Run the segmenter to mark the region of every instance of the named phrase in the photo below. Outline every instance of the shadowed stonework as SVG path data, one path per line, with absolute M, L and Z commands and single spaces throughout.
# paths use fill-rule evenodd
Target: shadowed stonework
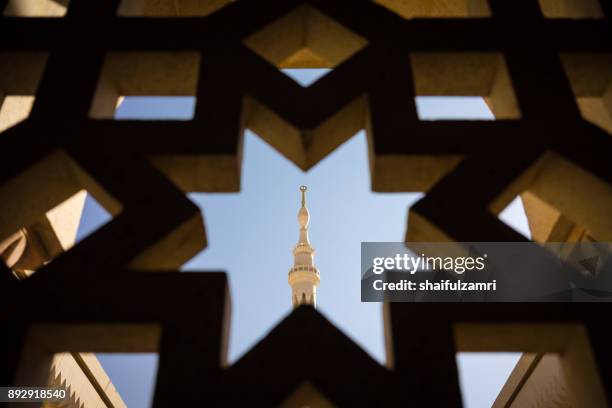
M 250 128 L 302 170 L 310 169 L 362 128 L 367 131 L 373 192 L 425 191 L 425 196 L 411 208 L 406 233 L 407 241 L 520 241 L 526 239 L 496 217 L 519 194 L 524 202 L 534 241 L 612 241 L 612 146 L 611 131 L 612 89 L 610 6 L 608 1 L 490 0 L 406 1 L 273 0 L 251 1 L 90 0 L 41 1 L 41 6 L 23 8 L 18 0 L 0 0 L 0 115 L 0 173 L 0 251 L 9 264 L 0 268 L 0 301 L 6 345 L 1 352 L 0 385 L 43 385 L 58 366 L 54 352 L 159 352 L 154 407 L 195 406 L 207 405 L 232 406 L 247 400 L 253 406 L 309 404 L 315 406 L 462 406 L 454 354 L 459 351 L 511 351 L 526 352 L 498 398 L 500 406 L 543 400 L 540 389 L 575 407 L 606 407 L 612 392 L 612 358 L 608 303 L 385 304 L 386 365 L 382 367 L 311 306 L 299 306 L 250 351 L 230 367 L 226 361 L 230 307 L 229 290 L 224 272 L 177 274 L 178 268 L 206 246 L 205 222 L 198 208 L 185 196 L 189 192 L 228 192 L 240 190 L 243 130 Z M 38 225 L 37 237 L 49 232 L 60 245 L 64 233 L 55 224 L 40 226 L 49 211 L 86 189 L 114 219 L 75 246 L 58 245 L 50 263 L 23 231 Z M 122 96 L 196 96 L 193 119 L 180 121 L 112 120 Z M 477 96 L 485 98 L 497 121 L 420 121 L 414 96 Z M 301 87 L 278 68 L 333 68 L 310 87 Z M 20 280 L 12 268 L 32 256 L 43 264 L 33 275 Z M 296 347 L 303 358 L 294 360 Z

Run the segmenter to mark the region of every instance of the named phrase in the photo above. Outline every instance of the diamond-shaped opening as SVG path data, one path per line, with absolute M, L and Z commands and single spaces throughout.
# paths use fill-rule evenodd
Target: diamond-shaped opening
M 58 387 L 66 390 L 66 398 L 61 401 L 61 405 L 92 407 L 97 406 L 111 406 L 118 407 L 133 406 L 140 407 L 151 406 L 158 363 L 157 351 L 161 329 L 157 324 L 104 324 L 90 323 L 86 325 L 34 324 L 29 331 L 17 373 L 16 382 L 25 386 L 48 387 Z
M 14 17 L 61 17 L 65 16 L 69 2 L 69 0 L 8 0 L 7 4 L 3 11 L 3 15 Z
M 387 8 L 406 19 L 419 18 L 451 18 L 456 17 L 460 18 L 475 17 L 489 17 L 491 14 L 487 0 L 431 0 L 427 1 L 419 0 L 375 0 L 375 2 Z
M 450 52 L 446 53 L 424 52 L 411 53 L 411 62 L 416 95 L 420 97 L 426 96 L 465 97 L 479 97 L 483 98 L 496 119 L 513 119 L 520 118 L 520 112 L 505 62 L 502 54 L 495 52 Z M 460 102 L 467 103 L 466 99 L 456 99 L 455 103 Z
M 471 322 L 455 324 L 455 343 L 457 347 L 457 364 L 464 407 L 512 407 L 534 406 L 553 402 L 559 406 L 606 406 L 606 398 L 586 330 L 582 325 L 569 323 L 504 323 L 492 324 Z
M 604 14 L 601 8 L 599 0 L 539 0 L 541 10 L 543 15 L 548 18 L 590 19 L 599 19 L 604 18 Z
M 232 3 L 233 0 L 132 0 L 122 0 L 118 12 L 118 16 L 133 16 L 156 17 L 187 17 L 198 16 L 200 17 L 209 15 Z
M 154 116 L 149 110 L 156 103 L 147 103 L 141 99 L 140 111 L 132 111 L 133 117 L 127 117 L 121 114 L 122 99 L 134 97 L 167 97 L 170 104 L 175 102 L 172 98 L 181 97 L 190 97 L 183 99 L 184 103 L 193 107 L 189 116 L 184 112 L 171 117 L 173 119 L 190 119 L 193 115 L 199 67 L 200 54 L 196 52 L 110 52 L 106 56 L 94 98 L 89 113 L 90 117 L 98 119 L 137 119 L 150 118 Z M 169 110 L 157 109 L 158 119 L 168 117 Z
M 513 185 L 500 195 L 490 208 L 505 223 L 526 237 L 537 242 L 609 242 L 612 238 L 612 221 L 609 216 L 609 210 L 612 206 L 612 188 L 606 183 L 561 156 L 551 153 L 547 153 L 518 179 Z
M 65 153 L 57 152 L 30 167 L 16 178 L 6 183 L 0 190 L 1 203 L 0 222 L 0 257 L 17 278 L 26 278 L 83 239 L 108 221 L 121 210 L 121 205 L 84 172 Z M 24 186 L 45 186 L 42 188 L 24 188 Z M 95 198 L 87 192 L 95 194 Z
M 0 133 L 24 120 L 28 117 L 33 105 L 37 88 L 44 69 L 47 53 L 20 52 L 4 52 L 0 54 Z
M 424 120 L 494 120 L 495 118 L 484 98 L 478 97 L 456 97 L 434 96 L 417 96 L 415 99 L 419 119 Z
M 561 59 L 581 113 L 583 118 L 612 134 L 612 54 L 606 53 L 562 53 Z
M 272 64 L 280 68 L 333 68 L 364 47 L 368 43 L 365 39 L 354 33 L 316 9 L 308 5 L 301 5 L 281 18 L 245 39 L 244 44 Z

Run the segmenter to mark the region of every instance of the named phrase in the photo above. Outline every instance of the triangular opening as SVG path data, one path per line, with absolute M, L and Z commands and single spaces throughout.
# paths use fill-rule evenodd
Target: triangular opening
M 507 225 L 526 238 L 531 240 L 532 236 L 530 226 L 526 215 L 524 206 L 520 196 L 516 196 L 513 201 L 509 204 L 499 213 L 498 218 Z
M 328 68 L 286 68 L 281 70 L 281 72 L 288 76 L 300 85 L 304 87 L 308 87 L 315 83 L 321 78 L 332 70 Z

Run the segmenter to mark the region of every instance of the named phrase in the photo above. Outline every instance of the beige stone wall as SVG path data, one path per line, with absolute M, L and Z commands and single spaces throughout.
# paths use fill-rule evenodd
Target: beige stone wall
M 32 225 L 23 227 L 9 236 L 0 241 L 0 258 L 22 278 L 28 276 L 41 266 L 49 262 L 56 256 L 72 247 L 75 243 L 78 228 L 87 193 L 84 189 L 50 210 L 40 219 Z
M 9 0 L 7 6 L 4 11 L 4 15 L 9 16 L 38 17 L 60 17 L 66 14 L 68 0 Z
M 45 264 L 60 253 L 69 249 L 75 244 L 78 229 L 87 194 L 86 190 L 82 190 L 49 211 L 42 219 L 33 225 L 21 229 L 0 243 L 0 253 L 3 259 L 20 278 L 27 278 L 36 268 Z M 61 407 L 87 408 L 108 407 L 125 407 L 125 404 L 93 353 L 64 353 L 54 354 L 49 375 L 49 385 L 65 387 L 69 393 L 70 399 L 61 403 Z M 46 404 L 45 407 L 57 407 L 57 404 Z
M 66 388 L 70 397 L 69 401 L 61 403 L 63 407 L 88 408 L 121 408 L 126 406 L 94 354 L 90 353 L 59 353 L 54 356 L 49 384 Z M 55 405 L 48 404 L 49 408 Z
M 2 95 L 2 91 L 0 88 L 0 133 L 7 129 L 26 119 L 31 111 L 34 101 L 34 96 L 28 95 L 8 95 L 3 98 Z
M 603 407 L 607 406 L 606 399 L 601 380 L 597 376 L 596 364 L 591 351 L 588 346 L 589 341 L 585 329 L 577 325 L 560 325 L 543 328 L 517 325 L 513 328 L 505 328 L 499 333 L 481 341 L 485 344 L 492 341 L 492 337 L 505 336 L 506 345 L 505 350 L 519 351 L 530 350 L 523 354 L 493 404 L 493 408 L 540 408 Z M 509 329 L 515 334 L 509 335 Z

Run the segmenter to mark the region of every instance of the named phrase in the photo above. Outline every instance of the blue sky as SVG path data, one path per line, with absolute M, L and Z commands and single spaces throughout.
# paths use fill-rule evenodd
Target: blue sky
M 227 194 L 189 194 L 190 198 L 202 208 L 209 246 L 184 266 L 183 271 L 225 270 L 228 274 L 232 299 L 232 315 L 229 357 L 231 362 L 240 357 L 291 311 L 290 289 L 287 283 L 287 273 L 292 264 L 292 249 L 298 238 L 297 212 L 300 204 L 298 186 L 308 184 L 308 205 L 311 213 L 310 232 L 311 243 L 317 250 L 315 261 L 321 272 L 321 283 L 318 294 L 318 310 L 380 362 L 384 362 L 382 311 L 381 304 L 360 302 L 360 242 L 365 241 L 404 241 L 409 206 L 421 197 L 421 193 L 403 193 L 385 194 L 371 193 L 365 135 L 361 131 L 307 173 L 303 172 L 250 131 L 246 134 L 240 193 Z M 468 408 L 489 407 L 518 359 L 518 354 L 483 354 L 463 353 L 458 357 L 464 402 Z M 100 361 L 129 407 L 145 407 L 150 405 L 157 360 L 155 355 L 99 355 Z M 166 118 L 189 119 L 193 111 L 193 98 L 132 98 L 126 99 L 117 111 L 116 118 Z M 482 98 L 439 98 L 418 98 L 417 105 L 421 119 L 493 119 Z M 81 239 L 108 219 L 108 215 L 89 196 L 78 233 Z M 503 220 L 529 237 L 529 233 L 520 201 L 515 200 L 501 216 Z M 297 81 L 307 85 L 323 72 L 316 70 L 287 70 Z

